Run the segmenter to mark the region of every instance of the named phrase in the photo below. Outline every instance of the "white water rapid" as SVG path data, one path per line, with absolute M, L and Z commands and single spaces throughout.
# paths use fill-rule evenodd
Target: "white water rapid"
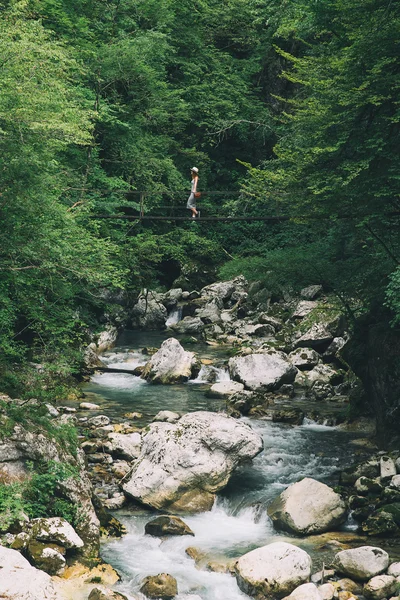
M 207 563 L 224 564 L 252 549 L 283 538 L 273 528 L 266 514 L 266 506 L 288 485 L 307 476 L 334 484 L 336 471 L 348 465 L 353 451 L 348 443 L 351 435 L 340 430 L 306 420 L 303 426 L 292 426 L 259 419 L 244 419 L 263 436 L 265 449 L 251 464 L 244 465 L 234 473 L 227 487 L 219 497 L 212 511 L 195 515 L 182 515 L 183 519 L 195 533 L 195 537 L 187 536 L 161 539 L 144 534 L 144 525 L 158 514 L 146 509 L 138 511 L 122 510 L 115 514 L 126 526 L 129 533 L 120 539 L 102 545 L 102 557 L 121 573 L 122 580 L 115 589 L 144 600 L 139 591 L 141 581 L 144 577 L 165 572 L 177 578 L 179 594 L 175 600 L 191 600 L 191 595 L 202 600 L 249 600 L 237 587 L 235 578 L 229 574 L 207 570 Z M 205 385 L 207 369 L 214 368 L 219 381 L 230 377 L 224 367 L 218 368 L 206 365 L 193 385 L 154 386 L 128 374 L 105 373 L 94 377 L 86 389 L 101 395 L 104 406 L 114 415 L 123 414 L 127 409 L 142 412 L 147 423 L 159 410 L 166 409 L 182 412 L 197 410 L 221 410 L 224 406 L 222 401 L 206 399 L 204 393 L 210 384 Z M 109 354 L 107 358 L 108 364 L 143 364 L 147 358 L 137 350 L 128 352 L 125 338 L 125 348 Z M 184 552 L 189 547 L 195 547 L 203 558 L 201 568 L 196 568 L 195 561 Z M 221 351 L 216 349 L 216 362 L 221 362 Z M 209 360 L 212 350 L 202 347 Z M 136 336 L 130 343 L 138 349 L 138 341 Z

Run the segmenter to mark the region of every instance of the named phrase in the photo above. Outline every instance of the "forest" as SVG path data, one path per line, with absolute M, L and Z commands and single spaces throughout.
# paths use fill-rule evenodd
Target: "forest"
M 44 395 L 54 389 L 35 380 L 29 365 L 38 362 L 60 377 L 79 371 L 83 347 L 105 319 L 113 320 L 113 298 L 135 298 L 145 288 L 165 290 L 177 281 L 187 289 L 243 273 L 250 281 L 261 280 L 273 293 L 319 283 L 339 298 L 361 342 L 348 359 L 356 371 L 363 369 L 369 342 L 384 355 L 389 346 L 395 362 L 400 320 L 400 4 L 392 0 L 178 0 L 4 0 L 0 15 L 0 389 L 11 394 Z M 144 201 L 146 214 L 165 214 L 173 206 L 183 217 L 190 185 L 190 167 L 200 168 L 201 215 L 254 216 L 289 216 L 289 221 L 273 223 L 263 221 L 199 222 L 119 219 L 121 215 L 135 215 Z M 375 338 L 366 340 L 372 327 Z

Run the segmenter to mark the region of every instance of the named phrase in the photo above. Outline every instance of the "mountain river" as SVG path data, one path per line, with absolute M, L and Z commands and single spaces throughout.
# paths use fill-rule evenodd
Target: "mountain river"
M 333 485 L 337 483 L 339 469 L 349 465 L 360 450 L 350 442 L 360 435 L 306 421 L 300 426 L 286 425 L 260 419 L 245 419 L 263 436 L 265 449 L 253 462 L 238 469 L 210 512 L 181 516 L 194 532 L 195 536 L 173 537 L 161 540 L 144 534 L 144 525 L 155 516 L 154 511 L 135 508 L 122 509 L 114 514 L 126 525 L 128 533 L 120 539 L 106 542 L 102 547 L 102 557 L 119 571 L 123 579 L 115 589 L 143 599 L 139 591 L 141 580 L 146 576 L 166 572 L 177 578 L 179 594 L 176 600 L 249 600 L 238 588 L 234 577 L 226 573 L 207 570 L 207 563 L 222 565 L 252 549 L 279 540 L 289 541 L 302 547 L 310 553 L 316 569 L 332 558 L 335 551 L 333 539 L 340 539 L 353 544 L 357 542 L 354 524 L 349 520 L 338 533 L 310 537 L 305 539 L 281 534 L 274 530 L 265 509 L 269 502 L 291 483 L 308 476 Z M 212 361 L 213 365 L 204 368 L 195 381 L 182 385 L 163 386 L 150 384 L 128 373 L 97 373 L 84 388 L 84 392 L 95 399 L 105 414 L 121 420 L 123 413 L 137 411 L 144 415 L 138 425 L 147 424 L 161 410 L 166 409 L 179 412 L 202 410 L 215 411 L 224 410 L 224 401 L 206 398 L 205 390 L 210 386 L 203 381 L 204 369 L 212 369 L 217 380 L 229 379 L 226 367 L 228 352 L 227 348 L 198 345 L 185 348 L 196 351 L 205 362 Z M 101 357 L 108 365 L 130 370 L 143 363 L 149 358 L 141 352 L 143 347 L 159 347 L 162 340 L 169 336 L 152 332 L 125 332 L 114 349 Z M 203 559 L 201 568 L 196 568 L 195 561 L 184 552 L 188 546 L 195 547 Z

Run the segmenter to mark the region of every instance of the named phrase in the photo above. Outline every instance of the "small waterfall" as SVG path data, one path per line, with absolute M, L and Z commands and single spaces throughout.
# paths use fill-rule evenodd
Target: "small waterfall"
M 182 306 L 177 306 L 173 308 L 172 308 L 168 316 L 166 323 L 166 327 L 176 324 L 182 319 Z
M 215 367 L 210 365 L 202 365 L 199 373 L 196 379 L 190 381 L 190 383 L 197 383 L 201 384 L 208 383 L 215 383 L 225 381 L 230 381 L 229 373 L 227 369 Z

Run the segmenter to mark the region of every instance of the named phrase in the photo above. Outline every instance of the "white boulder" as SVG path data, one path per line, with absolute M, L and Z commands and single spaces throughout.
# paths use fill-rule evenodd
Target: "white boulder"
M 307 373 L 308 382 L 312 385 L 317 382 L 326 383 L 330 383 L 333 378 L 337 373 L 333 368 L 328 365 L 324 364 L 317 364 L 312 370 Z
M 395 463 L 391 457 L 387 456 L 382 456 L 380 459 L 380 472 L 381 482 L 384 483 L 389 481 L 397 474 Z
M 130 461 L 139 457 L 141 445 L 141 435 L 137 432 L 128 434 L 114 433 L 108 434 L 108 441 L 105 447 L 105 451 L 112 455 L 114 457 Z
M 161 422 L 176 423 L 181 417 L 182 416 L 177 413 L 172 411 L 166 410 L 162 410 L 164 411 L 159 411 L 155 417 L 154 417 L 153 421 L 156 422 L 156 421 Z
M 314 368 L 320 361 L 320 357 L 318 353 L 314 350 L 310 348 L 299 348 L 289 353 L 288 357 L 291 363 L 297 368 L 301 370 L 310 370 Z
M 363 587 L 363 593 L 365 597 L 369 600 L 383 600 L 389 597 L 396 592 L 397 586 L 396 578 L 390 575 L 378 575 L 369 580 Z
M 328 531 L 344 521 L 346 517 L 346 507 L 341 497 L 328 486 L 311 478 L 305 478 L 299 482 L 292 484 L 271 503 L 268 508 L 268 514 L 278 528 L 304 535 L 314 534 Z
M 130 478 L 123 484 L 123 489 L 126 494 L 143 503 L 159 509 L 165 507 L 172 511 L 187 509 L 193 511 L 212 507 L 215 492 L 225 487 L 234 469 L 242 462 L 256 456 L 263 448 L 262 437 L 247 425 L 220 414 L 208 412 L 193 412 L 185 415 L 175 424 L 160 422 L 152 423 L 147 434 L 143 438 L 141 454 L 138 460 L 134 463 Z
M 317 586 L 313 583 L 305 583 L 296 588 L 291 594 L 283 600 L 290 600 L 288 599 L 297 600 L 323 600 L 318 590 Z
M 295 347 L 310 347 L 319 350 L 328 346 L 333 340 L 334 336 L 328 328 L 326 324 L 322 323 L 314 323 L 307 332 L 302 335 L 295 343 Z
M 212 284 L 205 287 L 201 290 L 201 297 L 203 297 L 211 299 L 216 298 L 226 303 L 230 300 L 236 301 L 241 297 L 246 295 L 247 282 L 243 276 L 239 276 L 232 280 Z
M 387 574 L 395 577 L 400 577 L 400 562 L 393 562 L 389 567 L 387 571 Z
M 83 547 L 84 543 L 75 531 L 73 527 L 63 518 L 59 517 L 53 517 L 49 518 L 40 518 L 31 520 L 29 524 L 31 537 L 42 542 L 53 542 L 62 546 L 67 549 L 75 549 Z
M 369 546 L 363 546 L 342 551 L 335 555 L 333 566 L 339 572 L 351 578 L 361 581 L 366 581 L 386 570 L 389 564 L 389 557 L 387 552 L 377 547 Z
M 7 600 L 62 600 L 62 598 L 55 589 L 51 578 L 48 574 L 31 566 L 29 562 L 17 551 L 0 546 L 0 598 Z
M 200 368 L 199 362 L 194 353 L 185 351 L 179 342 L 174 338 L 169 338 L 163 342 L 159 350 L 153 355 L 145 366 L 141 377 L 154 383 L 168 384 L 182 382 L 196 376 Z
M 132 322 L 133 326 L 148 329 L 157 329 L 164 328 L 167 318 L 167 310 L 161 301 L 161 296 L 154 292 L 150 291 L 145 291 L 145 293 L 139 297 L 137 304 L 132 308 Z
M 238 586 L 244 593 L 257 597 L 282 597 L 289 594 L 300 585 L 308 581 L 310 577 L 312 562 L 310 556 L 303 550 L 293 545 L 283 542 L 276 542 L 254 550 L 244 555 L 237 561 L 235 568 Z
M 241 383 L 233 381 L 224 381 L 213 384 L 207 394 L 210 397 L 223 398 L 227 398 L 236 393 L 244 390 L 244 385 Z
M 242 356 L 232 357 L 229 361 L 228 366 L 231 377 L 235 380 L 244 384 L 245 388 L 252 390 L 259 390 L 268 391 L 276 389 L 285 383 L 292 383 L 296 376 L 297 370 L 287 359 L 286 355 L 281 352 L 271 352 L 263 354 L 253 354 Z
M 292 318 L 303 318 L 306 316 L 313 310 L 318 307 L 318 302 L 316 302 L 308 300 L 303 300 L 298 303 L 294 312 L 293 313 Z
M 318 587 L 318 591 L 322 600 L 331 600 L 334 598 L 335 592 L 336 591 L 334 586 L 330 583 L 325 583 L 327 584 L 323 584 Z

